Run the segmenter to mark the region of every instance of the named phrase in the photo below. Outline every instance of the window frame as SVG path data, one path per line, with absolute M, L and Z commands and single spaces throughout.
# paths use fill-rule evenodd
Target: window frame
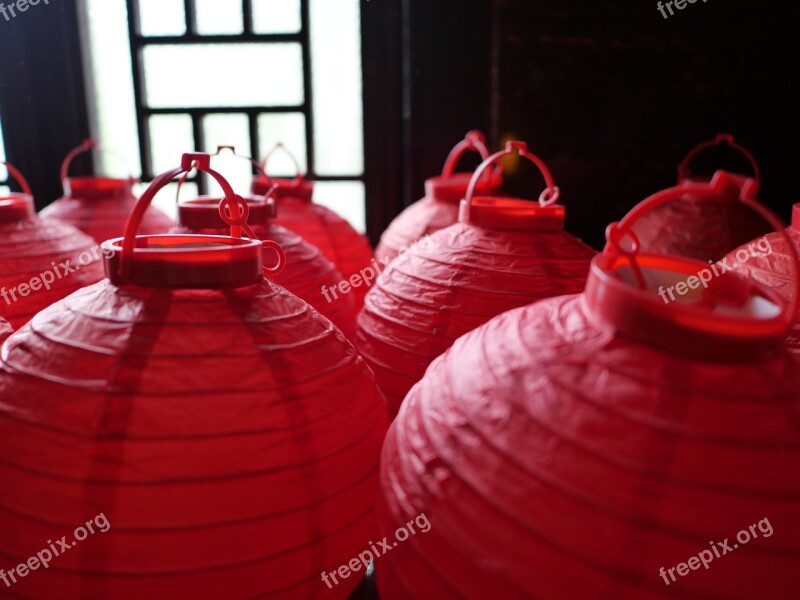
M 138 0 L 126 0 L 128 15 L 128 28 L 133 71 L 133 84 L 135 108 L 143 181 L 150 181 L 159 174 L 153 172 L 149 120 L 154 115 L 188 115 L 191 119 L 194 142 L 197 149 L 206 149 L 203 121 L 206 116 L 217 114 L 243 115 L 247 117 L 250 142 L 249 154 L 257 160 L 261 160 L 271 148 L 263 146 L 259 130 L 259 117 L 263 115 L 286 114 L 302 114 L 305 121 L 306 171 L 304 175 L 311 180 L 321 182 L 359 182 L 366 185 L 366 175 L 321 175 L 316 172 L 314 103 L 310 27 L 310 13 L 309 0 L 299 0 L 301 21 L 300 31 L 296 33 L 256 33 L 254 29 L 252 0 L 241 0 L 243 11 L 243 32 L 239 34 L 198 34 L 194 0 L 183 0 L 186 29 L 183 35 L 170 35 L 148 36 L 141 33 Z M 283 43 L 300 43 L 303 67 L 304 102 L 298 105 L 225 107 L 152 107 L 147 105 L 144 65 L 144 50 L 147 46 L 164 45 Z M 195 175 L 187 180 L 196 183 L 201 194 L 208 193 L 206 178 Z

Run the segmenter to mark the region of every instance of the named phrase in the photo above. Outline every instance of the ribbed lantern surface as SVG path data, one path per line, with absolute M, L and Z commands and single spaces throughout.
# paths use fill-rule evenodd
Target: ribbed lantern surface
M 489 156 L 484 135 L 478 131 L 470 131 L 465 139 L 456 146 L 448 157 L 442 175 L 427 180 L 425 186 L 425 197 L 408 207 L 394 220 L 383 234 L 376 252 L 376 258 L 380 261 L 390 261 L 395 259 L 400 252 L 424 237 L 458 222 L 460 201 L 465 197 L 472 173 L 456 173 L 455 169 L 458 162 L 467 150 L 478 152 L 484 161 Z M 479 183 L 476 191 L 479 196 L 494 196 L 500 189 L 503 180 L 492 170 Z
M 758 165 L 747 150 L 735 143 L 732 136 L 720 135 L 714 141 L 701 144 L 689 154 L 679 168 L 679 183 L 688 186 L 701 182 L 709 182 L 711 178 L 692 176 L 689 167 L 691 162 L 698 153 L 712 146 L 725 143 L 738 150 L 749 159 L 755 174 L 753 178 L 723 171 L 730 185 L 714 191 L 688 192 L 675 201 L 662 206 L 645 216 L 633 227 L 643 250 L 661 254 L 674 254 L 704 261 L 721 259 L 734 248 L 772 230 L 768 224 L 738 200 L 745 191 L 747 199 L 756 202 L 761 184 Z
M 258 177 L 253 181 L 253 194 L 264 196 L 274 186 L 274 190 L 270 195 L 277 203 L 278 216 L 275 224 L 289 229 L 320 250 L 326 258 L 335 265 L 347 281 L 371 266 L 374 254 L 366 237 L 357 232 L 350 223 L 328 208 L 313 202 L 313 184 L 300 177 L 293 180 Z M 350 293 L 359 307 L 363 306 L 363 299 L 367 291 L 367 286 L 360 281 L 358 286 L 353 285 Z
M 253 197 L 246 200 L 249 206 L 247 222 L 259 239 L 274 241 L 281 246 L 286 255 L 287 263 L 286 268 L 271 279 L 304 300 L 340 327 L 348 338 L 355 334 L 356 310 L 355 298 L 351 295 L 343 295 L 335 300 L 328 301 L 322 292 L 323 286 L 336 287 L 344 278 L 338 269 L 315 247 L 293 232 L 275 223 L 276 208 L 274 203 Z M 225 235 L 230 229 L 219 213 L 219 199 L 209 198 L 200 198 L 179 203 L 179 225 L 173 231 L 180 233 L 193 233 L 217 235 Z
M 787 236 L 791 241 L 795 250 L 800 251 L 800 203 L 793 206 L 792 224 L 785 230 L 785 234 L 773 233 L 762 236 L 742 246 L 728 255 L 726 263 L 731 268 L 775 291 L 787 302 L 791 300 L 795 290 L 792 278 L 792 268 L 793 254 L 788 245 Z M 800 354 L 800 315 L 798 315 L 791 327 L 786 340 L 788 346 L 793 353 Z
M 13 333 L 13 329 L 4 319 L 0 318 L 0 344 L 9 336 Z
M 421 379 L 430 363 L 452 345 L 456 339 L 502 313 L 544 298 L 579 292 L 584 287 L 593 250 L 563 229 L 564 207 L 551 204 L 544 205 L 514 198 L 474 198 L 465 208 L 460 223 L 433 234 L 396 259 L 383 274 L 367 296 L 365 307 L 360 315 L 356 344 L 372 368 L 394 415 L 411 387 Z M 473 184 L 481 179 L 480 168 L 473 178 Z M 503 152 L 484 162 L 486 168 Z M 548 190 L 554 189 L 547 171 Z
M 780 299 L 766 288 L 754 287 L 737 274 L 726 273 L 679 302 L 664 304 L 658 290 L 697 275 L 708 263 L 644 254 L 636 260 L 646 288 L 640 289 L 628 255 L 596 257 L 585 294 L 550 299 L 502 315 L 461 339 L 435 363 L 409 395 L 385 442 L 381 470 L 380 535 L 393 537 L 396 529 L 424 512 L 431 529 L 401 543 L 376 564 L 381 599 L 598 599 L 790 598 L 796 587 L 796 568 L 800 547 L 800 430 L 796 424 L 800 397 L 800 371 L 794 358 L 781 346 L 786 323 Z
M 340 331 L 305 302 L 263 277 L 261 242 L 221 236 L 132 236 L 139 218 L 157 189 L 194 166 L 207 171 L 208 155 L 186 155 L 181 167 L 158 178 L 139 204 L 126 238 L 105 244 L 114 251 L 106 266 L 110 279 L 72 295 L 42 313 L 5 343 L 0 371 L 0 475 L 4 483 L 0 488 L 0 553 L 4 564 L 19 564 L 42 547 L 102 513 L 110 523 L 110 531 L 89 537 L 54 560 L 48 570 L 31 573 L 15 585 L 14 592 L 25 598 L 79 597 L 121 600 L 192 598 L 347 598 L 359 580 L 352 576 L 330 590 L 319 577 L 352 559 L 375 534 L 373 513 L 379 450 L 387 425 L 386 406 L 366 365 Z M 282 260 L 282 252 L 274 242 L 264 243 Z M 226 199 L 235 198 L 225 182 Z
M 126 221 L 137 201 L 133 191 L 135 180 L 104 177 L 68 177 L 69 165 L 76 156 L 98 146 L 96 142 L 90 141 L 75 149 L 67 158 L 62 169 L 62 179 L 64 186 L 64 195 L 41 211 L 40 215 L 47 219 L 56 219 L 71 224 L 92 237 L 99 243 L 106 240 L 122 236 Z M 140 233 L 145 235 L 167 233 L 174 225 L 173 220 L 156 208 L 150 207 L 145 214 L 141 226 Z
M 29 187 L 16 169 L 7 164 L 10 172 L 19 178 L 25 192 L 20 194 L 11 193 L 0 196 L 0 317 L 5 319 L 17 330 L 38 312 L 82 287 L 96 283 L 104 277 L 100 250 L 93 239 L 67 224 L 58 221 L 44 220 L 37 217 Z

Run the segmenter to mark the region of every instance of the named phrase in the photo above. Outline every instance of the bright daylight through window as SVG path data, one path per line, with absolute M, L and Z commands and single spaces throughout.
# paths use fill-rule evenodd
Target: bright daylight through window
M 359 0 L 332 3 L 326 0 L 251 0 L 252 14 L 244 14 L 240 0 L 83 0 L 84 51 L 94 88 L 89 91 L 94 133 L 105 146 L 116 149 L 126 157 L 134 174 L 146 181 L 174 165 L 187 148 L 213 152 L 221 145 L 233 145 L 239 153 L 261 159 L 280 142 L 295 156 L 302 172 L 316 182 L 315 202 L 334 208 L 363 233 L 365 227 L 364 149 Z M 250 172 L 247 164 L 225 156 L 218 165 L 240 189 L 248 188 Z M 268 166 L 271 175 L 292 176 L 296 168 L 288 155 L 278 152 Z M 174 214 L 174 188 L 158 197 L 155 204 Z M 101 168 L 119 175 L 120 164 L 98 155 Z M 201 179 L 187 189 L 187 193 L 216 189 L 211 182 Z M 194 5 L 193 14 L 187 14 L 184 7 Z

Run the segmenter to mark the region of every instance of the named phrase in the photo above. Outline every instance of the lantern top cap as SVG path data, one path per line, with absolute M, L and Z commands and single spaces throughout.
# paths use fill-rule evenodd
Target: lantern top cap
M 773 355 L 781 348 L 787 325 L 784 317 L 782 300 L 770 290 L 753 283 L 736 273 L 726 272 L 722 264 L 710 264 L 674 256 L 648 254 L 637 256 L 635 269 L 628 257 L 600 254 L 593 261 L 583 299 L 591 312 L 616 329 L 620 334 L 653 347 L 677 354 L 712 360 L 744 361 L 757 360 L 762 354 Z M 644 277 L 648 286 L 643 289 L 637 284 L 639 276 Z
M 97 200 L 130 198 L 134 197 L 133 186 L 136 180 L 105 177 L 70 177 L 64 181 L 64 189 L 65 197 L 80 200 Z
M 4 165 L 10 174 L 18 183 L 23 193 L 17 193 L 11 192 L 0 197 L 0 223 L 18 222 L 36 215 L 32 192 L 29 183 L 19 170 L 9 163 L 1 160 L 0 164 Z
M 557 204 L 561 192 L 555 184 L 549 168 L 539 157 L 527 151 L 527 144 L 522 141 L 509 141 L 506 145 L 506 149 L 490 156 L 480 165 L 473 175 L 465 197 L 461 204 L 460 222 L 490 228 L 512 230 L 551 231 L 563 229 L 565 209 Z M 516 153 L 534 163 L 539 169 L 545 180 L 546 188 L 541 194 L 537 203 L 518 198 L 487 197 L 476 198 L 475 194 L 486 172 L 502 158 Z
M 758 164 L 753 155 L 747 148 L 736 142 L 732 134 L 719 133 L 711 140 L 699 144 L 688 153 L 678 167 L 678 183 L 682 183 L 686 181 L 698 180 L 698 177 L 693 177 L 689 175 L 691 171 L 690 167 L 693 160 L 701 153 L 713 147 L 721 145 L 727 145 L 734 150 L 739 152 L 749 163 L 753 172 L 753 177 L 758 185 L 759 189 L 761 185 L 761 172 Z
M 729 265 L 726 260 L 704 263 L 677 256 L 642 253 L 633 225 L 647 213 L 669 202 L 679 199 L 686 193 L 709 194 L 720 193 L 728 184 L 724 173 L 718 172 L 708 184 L 682 184 L 657 193 L 640 203 L 619 223 L 612 223 L 607 230 L 607 247 L 593 263 L 585 296 L 590 306 L 628 335 L 674 351 L 690 354 L 708 351 L 707 358 L 726 357 L 733 359 L 752 357 L 758 347 L 775 349 L 797 313 L 799 292 L 788 306 L 775 294 L 735 273 L 736 265 Z M 747 188 L 740 189 L 740 201 L 751 208 L 788 239 L 780 219 L 750 196 Z M 796 287 L 800 286 L 800 258 L 789 240 L 790 251 L 796 256 L 793 265 Z
M 9 193 L 0 196 L 0 224 L 5 223 L 18 222 L 32 217 L 36 214 L 33 197 L 27 194 L 13 193 Z
M 109 240 L 102 244 L 107 276 L 113 284 L 166 288 L 198 288 L 209 289 L 239 287 L 257 284 L 263 277 L 263 260 L 262 241 L 221 236 L 185 235 L 168 235 L 136 236 L 129 273 L 123 275 L 120 267 L 124 251 L 124 238 Z
M 456 173 L 456 166 L 468 151 L 477 153 L 483 161 L 489 158 L 489 151 L 486 145 L 486 137 L 480 130 L 471 130 L 451 151 L 447 158 L 441 175 L 427 179 L 425 184 L 426 196 L 440 202 L 458 205 L 467 193 L 472 173 Z M 502 175 L 498 167 L 488 170 L 478 183 L 476 191 L 481 196 L 498 194 L 503 182 Z
M 261 164 L 261 173 L 253 179 L 251 191 L 256 195 L 268 195 L 278 201 L 286 199 L 300 200 L 307 203 L 312 203 L 314 186 L 312 182 L 307 181 L 302 172 L 298 159 L 282 142 L 278 142 L 265 156 Z M 279 151 L 285 153 L 292 162 L 295 173 L 294 178 L 273 178 L 268 175 L 268 167 L 270 159 Z
M 122 187 L 124 185 L 131 186 L 139 180 L 132 176 L 130 166 L 124 156 L 116 151 L 105 148 L 97 141 L 93 139 L 88 139 L 68 153 L 61 165 L 60 174 L 65 196 L 76 195 L 76 185 L 84 189 L 81 190 L 91 194 L 92 190 L 88 189 L 88 182 L 95 180 L 100 180 L 104 182 L 115 182 Z M 128 174 L 127 177 L 70 177 L 69 170 L 75 158 L 84 153 L 92 151 L 97 151 L 114 157 L 120 162 L 124 164 Z
M 226 179 L 210 167 L 210 155 L 202 153 L 187 153 L 182 156 L 181 165 L 156 177 L 134 207 L 126 225 L 124 237 L 103 243 L 106 270 L 109 278 L 115 285 L 139 285 L 168 288 L 202 288 L 211 289 L 252 285 L 261 280 L 264 272 L 277 275 L 285 265 L 285 255 L 279 245 L 271 241 L 260 242 L 246 223 L 250 205 L 235 193 Z M 160 236 L 137 236 L 136 233 L 146 211 L 156 194 L 174 179 L 194 169 L 206 172 L 217 181 L 224 193 L 218 213 L 231 227 L 231 236 L 166 235 Z M 275 267 L 267 268 L 263 267 L 263 252 L 265 248 L 273 251 L 278 259 Z M 242 233 L 246 233 L 250 239 L 242 239 Z
M 251 190 L 253 194 L 262 196 L 267 195 L 279 202 L 286 199 L 300 200 L 306 203 L 312 203 L 313 199 L 314 183 L 303 178 L 288 179 L 271 177 L 267 179 L 260 175 L 253 179 Z
M 178 203 L 178 216 L 179 224 L 192 230 L 211 229 L 224 229 L 230 226 L 226 219 L 229 215 L 230 208 L 226 206 L 218 196 L 201 196 L 193 199 L 183 200 Z M 251 196 L 242 199 L 247 208 L 247 214 L 242 215 L 249 225 L 266 225 L 277 217 L 277 205 L 273 198 Z M 240 212 L 244 210 L 240 205 Z

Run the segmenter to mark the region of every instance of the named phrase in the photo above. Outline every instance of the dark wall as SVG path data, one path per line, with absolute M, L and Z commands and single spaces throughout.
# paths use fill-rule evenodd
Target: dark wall
M 89 136 L 89 129 L 76 6 L 76 0 L 59 0 L 46 6 L 42 3 L 6 20 L 0 16 L 0 114 L 8 158 L 29 180 L 39 209 L 63 194 L 58 172 L 62 161 L 69 151 Z M 75 168 L 75 173 L 87 172 L 88 162 L 81 161 Z
M 405 112 L 408 158 L 407 171 L 411 180 L 416 183 L 409 192 L 408 201 L 415 201 L 423 195 L 424 189 L 420 182 L 441 172 L 448 153 L 472 128 L 489 132 L 492 99 L 491 82 L 492 58 L 492 0 L 405 0 L 409 6 Z
M 369 234 L 375 244 L 391 220 L 406 206 L 423 196 L 425 179 L 440 173 L 449 151 L 472 129 L 490 130 L 492 101 L 493 2 L 488 0 L 380 0 L 362 3 L 362 14 L 366 151 L 367 211 Z M 469 163 L 465 158 L 466 167 L 476 167 L 476 162 Z
M 495 0 L 495 78 L 494 133 L 497 138 L 521 137 L 550 164 L 568 211 L 568 228 L 596 247 L 603 243 L 605 226 L 651 193 L 675 183 L 677 162 L 697 143 L 720 132 L 730 132 L 754 153 L 762 168 L 764 184 L 761 198 L 787 218 L 791 204 L 800 200 L 800 187 L 795 181 L 793 157 L 797 151 L 797 92 L 792 80 L 796 77 L 797 51 L 789 47 L 788 17 L 775 2 L 700 0 L 665 20 L 657 10 L 656 1 L 598 0 Z M 542 182 L 527 171 L 525 181 L 511 181 L 511 188 L 539 192 Z M 707 156 L 717 166 L 747 168 L 728 153 Z

